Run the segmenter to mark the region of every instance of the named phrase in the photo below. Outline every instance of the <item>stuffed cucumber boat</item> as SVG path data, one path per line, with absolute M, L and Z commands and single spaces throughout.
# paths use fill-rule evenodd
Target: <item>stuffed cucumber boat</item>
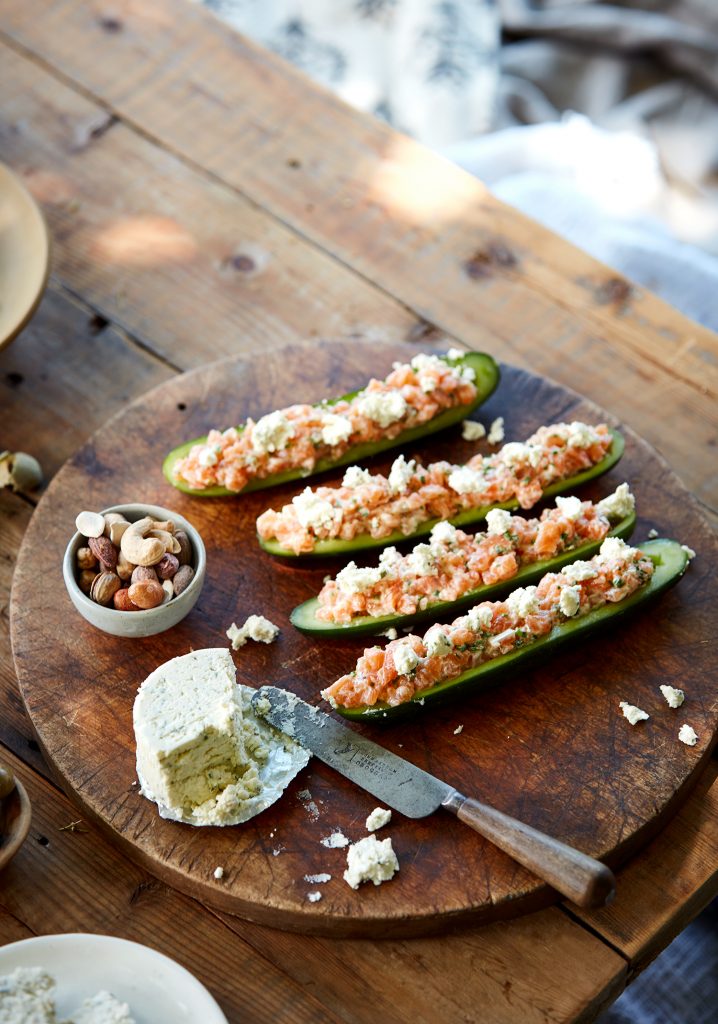
M 595 427 L 577 421 L 543 426 L 524 443 L 510 442 L 489 456 L 478 454 L 462 467 L 444 461 L 424 466 L 400 454 L 385 477 L 351 465 L 340 486 L 307 488 L 279 511 L 269 509 L 256 520 L 260 545 L 270 553 L 286 557 L 348 554 L 424 536 L 443 520 L 460 527 L 481 523 L 491 509 L 528 509 L 542 499 L 572 492 L 579 486 L 607 472 L 619 461 L 624 450 L 624 439 L 618 431 L 601 424 Z
M 490 354 L 451 350 L 444 356 L 419 354 L 406 364 L 395 363 L 392 371 L 383 381 L 372 380 L 366 388 L 312 405 L 295 405 L 223 431 L 216 430 L 176 447 L 164 460 L 163 471 L 168 482 L 186 493 L 201 497 L 229 496 L 270 487 L 364 459 L 391 448 L 410 443 L 462 421 L 491 395 L 499 381 L 499 368 Z
M 488 513 L 486 531 L 471 536 L 442 521 L 432 531 L 429 544 L 421 543 L 405 556 L 392 547 L 384 550 L 377 566 L 358 568 L 352 561 L 333 579 L 327 577 L 319 594 L 296 607 L 289 617 L 295 628 L 321 639 L 381 633 L 430 619 L 441 620 L 483 600 L 492 600 L 514 588 L 535 582 L 549 572 L 556 572 L 569 562 L 594 556 L 607 536 L 629 537 L 635 526 L 635 500 L 625 482 L 611 495 L 596 504 L 575 497 L 557 498 L 555 507 L 544 510 L 540 518 L 527 519 L 496 509 Z
M 604 540 L 600 553 L 589 561 L 572 563 L 557 573 L 546 574 L 537 587 L 528 587 L 513 591 L 504 602 L 483 602 L 448 626 L 432 626 L 422 638 L 410 635 L 381 648 L 368 648 L 353 671 L 321 693 L 341 715 L 351 719 L 389 721 L 449 699 L 465 696 L 492 685 L 550 655 L 569 642 L 588 637 L 653 600 L 679 580 L 688 565 L 688 552 L 678 541 L 666 539 L 650 540 L 636 550 L 615 537 Z

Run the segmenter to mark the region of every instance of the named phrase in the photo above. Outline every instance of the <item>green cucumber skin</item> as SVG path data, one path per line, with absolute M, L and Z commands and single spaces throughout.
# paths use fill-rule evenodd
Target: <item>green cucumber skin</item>
M 476 588 L 454 601 L 437 602 L 422 610 L 407 615 L 387 615 L 379 617 L 363 617 L 347 625 L 325 622 L 316 618 L 314 612 L 318 605 L 318 598 L 313 598 L 297 606 L 290 615 L 290 620 L 297 629 L 318 638 L 332 639 L 377 634 L 390 627 L 401 627 L 431 619 L 438 621 L 484 600 L 494 600 L 513 589 L 533 583 L 547 573 L 559 571 L 563 566 L 574 560 L 591 558 L 601 546 L 602 541 L 591 541 L 551 559 L 528 564 L 509 580 Z M 635 513 L 631 513 L 617 524 L 607 535 L 625 539 L 631 535 L 635 527 L 636 519 Z
M 382 703 L 369 707 L 344 708 L 340 706 L 335 709 L 342 717 L 357 721 L 391 722 L 424 709 L 434 707 L 447 699 L 470 695 L 481 689 L 494 685 L 513 673 L 517 660 L 522 670 L 549 655 L 569 642 L 609 625 L 615 619 L 624 617 L 634 610 L 657 597 L 677 582 L 685 572 L 689 558 L 677 541 L 660 538 L 640 545 L 640 550 L 651 557 L 657 568 L 647 586 L 637 591 L 623 602 L 605 605 L 576 620 L 569 620 L 553 628 L 551 632 L 527 647 L 496 658 L 464 673 L 460 676 L 418 693 L 412 700 L 394 707 Z
M 337 460 L 320 460 L 309 473 L 300 469 L 292 469 L 266 478 L 252 480 L 240 491 L 233 491 L 221 486 L 212 487 L 201 490 L 194 489 L 174 477 L 173 470 L 176 462 L 187 455 L 193 446 L 204 442 L 207 435 L 184 443 L 168 454 L 163 462 L 163 473 L 168 482 L 182 492 L 197 497 L 232 497 L 275 486 L 298 479 L 305 479 L 330 469 L 359 461 L 394 447 L 409 443 L 459 423 L 468 416 L 492 394 L 499 382 L 499 368 L 493 357 L 485 353 L 467 352 L 461 360 L 452 361 L 450 365 L 472 367 L 476 373 L 477 397 L 471 405 L 454 407 L 445 411 L 427 423 L 406 431 L 394 438 L 356 445 Z M 357 390 L 325 403 L 331 406 L 342 400 L 350 400 L 357 395 Z
M 407 535 L 398 530 L 382 538 L 375 538 L 366 533 L 350 540 L 335 539 L 318 541 L 312 551 L 299 554 L 283 548 L 276 540 L 258 538 L 259 545 L 268 553 L 286 558 L 312 559 L 347 554 L 417 539 L 427 535 L 440 520 L 433 519 L 425 522 L 416 531 Z M 560 494 L 571 492 L 582 484 L 598 477 L 610 470 L 619 460 L 623 454 L 625 446 L 624 438 L 617 430 L 611 429 L 613 440 L 611 450 L 601 462 L 568 479 L 555 482 L 544 490 L 542 500 Z M 497 508 L 515 511 L 520 507 L 518 501 L 514 500 L 468 510 L 448 520 L 455 526 L 473 525 L 483 520 L 491 509 Z

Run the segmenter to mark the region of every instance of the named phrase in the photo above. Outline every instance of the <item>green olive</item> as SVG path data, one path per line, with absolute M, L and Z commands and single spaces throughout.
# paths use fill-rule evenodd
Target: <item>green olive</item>
M 0 765 L 0 799 L 7 797 L 12 792 L 15 787 L 15 780 L 12 771 L 6 766 Z

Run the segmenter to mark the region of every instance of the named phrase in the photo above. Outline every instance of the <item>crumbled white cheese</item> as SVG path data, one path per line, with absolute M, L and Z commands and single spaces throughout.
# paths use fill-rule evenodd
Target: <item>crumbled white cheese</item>
M 284 449 L 288 441 L 295 436 L 295 427 L 281 411 L 275 411 L 261 418 L 252 428 L 251 438 L 253 449 L 259 453 L 270 453 Z
M 350 595 L 360 593 L 369 589 L 380 581 L 382 577 L 382 572 L 380 568 L 358 568 L 355 563 L 352 561 L 336 575 L 336 584 L 342 592 Z
M 319 891 L 308 892 L 307 897 L 308 901 L 313 903 L 322 900 L 322 893 Z
M 487 441 L 492 445 L 499 444 L 503 441 L 505 436 L 504 427 L 504 417 L 497 417 L 490 425 Z
M 448 483 L 449 487 L 459 494 L 471 493 L 480 489 L 483 484 L 483 475 L 467 466 L 462 466 L 452 470 L 448 478 Z
M 648 533 L 648 538 L 651 539 L 656 539 L 659 535 L 658 531 L 655 528 L 651 528 Z
M 463 359 L 466 353 L 462 350 L 460 350 L 452 346 L 446 353 L 446 358 L 451 361 L 457 361 Z
M 685 552 L 687 556 L 689 561 L 693 560 L 696 556 L 696 552 L 686 544 L 681 545 L 681 549 Z
M 234 622 L 225 633 L 231 642 L 232 648 L 236 650 L 245 645 L 249 639 L 267 644 L 272 643 L 279 634 L 280 629 L 262 615 L 250 615 L 240 628 Z
M 384 577 L 395 575 L 398 565 L 401 561 L 402 557 L 396 547 L 391 546 L 384 549 L 381 554 L 379 560 L 379 566 L 382 571 Z
M 462 723 L 454 729 L 453 733 L 454 735 L 458 735 L 462 732 L 464 727 Z
M 331 880 L 331 874 L 327 873 L 321 873 L 317 874 L 304 876 L 304 881 L 310 884 L 324 884 Z
M 395 627 L 389 627 L 378 635 L 386 637 L 390 641 L 397 639 L 398 635 L 397 631 Z
M 500 454 L 503 462 L 509 466 L 516 466 L 527 463 L 529 459 L 529 450 L 528 446 L 520 442 L 508 442 L 502 449 Z
M 366 829 L 370 832 L 374 832 L 383 827 L 390 822 L 392 815 L 391 809 L 376 807 L 366 819 Z
M 490 605 L 485 604 L 471 608 L 468 612 L 466 617 L 468 621 L 469 628 L 475 631 L 486 629 L 490 626 L 493 618 L 493 611 Z
M 694 729 L 689 725 L 683 724 L 680 729 L 678 735 L 679 740 L 686 745 L 693 746 L 697 744 L 698 737 Z
M 217 464 L 218 460 L 218 455 L 214 448 L 215 447 L 205 447 L 200 452 L 198 456 L 198 462 L 202 468 L 209 468 Z
M 371 483 L 372 479 L 372 475 L 369 470 L 363 469 L 355 464 L 347 468 L 343 477 L 342 486 L 348 488 L 355 488 L 365 484 Z
M 130 1015 L 130 1009 L 127 1004 L 119 1001 L 110 993 L 106 991 L 100 991 L 96 995 L 84 1000 L 80 1007 L 72 1014 L 72 1024 L 133 1024 L 133 1019 Z
M 598 436 L 592 427 L 580 421 L 573 421 L 569 426 L 567 441 L 568 446 L 573 447 L 588 448 L 597 441 Z
M 437 356 L 420 353 L 411 360 L 411 366 L 417 374 L 420 386 L 425 393 L 429 393 L 435 389 L 437 385 L 437 377 L 426 371 L 437 370 L 446 370 L 446 363 Z
M 628 720 L 631 725 L 635 725 L 642 720 L 646 720 L 650 717 L 647 713 L 636 706 L 623 701 L 620 701 L 619 705 L 625 718 Z
M 580 518 L 582 510 L 582 503 L 580 499 L 574 496 L 564 497 L 558 496 L 555 503 L 557 508 L 565 518 L 571 521 L 576 521 Z
M 434 575 L 436 564 L 434 553 L 430 545 L 425 543 L 421 543 L 416 545 L 408 557 L 407 562 L 408 566 L 413 574 L 419 577 Z
M 399 675 L 406 675 L 414 671 L 419 663 L 420 659 L 408 641 L 406 641 L 397 646 L 393 651 L 393 657 L 394 665 Z
M 402 454 L 396 458 L 392 465 L 388 478 L 389 486 L 392 494 L 398 494 L 406 491 L 413 476 L 416 470 L 416 461 L 412 459 L 407 462 Z
M 536 586 L 529 586 L 524 588 L 518 588 L 510 593 L 506 599 L 506 603 L 509 614 L 513 621 L 524 619 L 528 616 L 536 613 L 539 609 L 539 604 Z
M 453 648 L 452 642 L 440 628 L 435 628 L 427 634 L 425 641 L 427 656 L 432 657 L 439 656 L 443 656 L 449 653 Z
M 614 493 L 599 501 L 596 507 L 598 513 L 603 515 L 610 520 L 617 521 L 622 519 L 631 514 L 635 509 L 635 498 L 630 489 L 628 484 L 624 482 L 617 487 Z
M 484 425 L 478 421 L 468 420 L 464 420 L 462 427 L 462 439 L 469 441 L 476 441 L 486 436 L 486 429 Z
M 221 866 L 217 866 L 213 873 L 213 877 L 217 880 L 222 880 L 224 877 L 224 868 Z
M 508 628 L 500 633 L 489 638 L 489 646 L 496 649 L 500 649 L 504 644 L 507 641 L 516 635 L 516 628 Z
M 399 865 L 395 852 L 393 851 L 391 837 L 380 841 L 372 834 L 352 845 L 347 852 L 347 869 L 343 875 L 344 879 L 353 889 L 357 889 L 362 882 L 371 881 L 376 885 L 391 879 L 399 869 Z
M 350 421 L 347 417 L 335 414 L 327 413 L 322 417 L 322 439 L 324 443 L 330 446 L 335 446 L 340 444 L 349 439 L 352 432 L 352 425 Z
M 0 1018 L 10 1024 L 46 1024 L 55 1024 L 54 1003 L 54 979 L 39 967 L 17 967 L 11 974 L 0 977 Z
M 632 551 L 631 547 L 618 537 L 607 537 L 603 542 L 599 551 L 600 556 L 607 559 L 623 559 Z
M 358 411 L 369 419 L 377 423 L 381 428 L 385 428 L 402 418 L 406 414 L 407 404 L 401 392 L 396 390 L 387 392 L 369 392 L 364 394 L 357 404 Z
M 581 591 L 579 586 L 569 586 L 562 588 L 559 600 L 559 608 L 562 613 L 569 618 L 575 616 L 580 611 L 580 605 Z
M 511 530 L 511 521 L 512 517 L 510 512 L 504 509 L 492 509 L 487 513 L 486 520 L 487 529 L 490 534 L 501 535 Z
M 326 837 L 321 840 L 321 844 L 328 848 L 342 848 L 349 845 L 350 841 L 341 831 L 337 831 Z
M 670 686 L 671 685 L 662 684 L 659 688 L 665 700 L 671 708 L 678 708 L 684 703 L 685 697 L 685 692 L 681 689 Z
M 578 583 L 595 578 L 598 574 L 596 569 L 587 561 L 578 560 L 561 568 L 561 574 L 572 584 Z
M 455 527 L 447 521 L 439 521 L 432 529 L 430 536 L 431 543 L 435 545 L 441 545 L 452 546 L 457 543 L 457 531 Z
M 325 527 L 329 528 L 334 524 L 340 522 L 343 514 L 341 508 L 334 508 L 328 500 L 319 497 L 310 487 L 306 487 L 300 494 L 294 497 L 292 501 L 298 521 L 306 529 L 318 530 Z

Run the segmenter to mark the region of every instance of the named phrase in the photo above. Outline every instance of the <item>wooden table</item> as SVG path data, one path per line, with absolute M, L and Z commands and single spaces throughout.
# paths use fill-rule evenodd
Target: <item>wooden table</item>
M 715 450 L 718 415 L 718 342 L 717 337 L 492 197 L 480 183 L 426 150 L 352 110 L 197 7 L 174 0 L 4 1 L 0 15 L 0 151 L 42 204 L 54 238 L 53 279 L 33 324 L 0 357 L 2 446 L 34 452 L 50 477 L 91 432 L 143 391 L 205 361 L 313 337 L 386 339 L 412 345 L 442 336 L 559 380 L 598 402 L 659 448 L 716 522 Z M 718 766 L 714 758 L 673 822 L 619 873 L 618 897 L 610 909 L 589 913 L 561 905 L 515 920 L 435 938 L 408 941 L 328 940 L 274 932 L 213 911 L 161 884 L 121 855 L 91 826 L 66 827 L 80 816 L 49 778 L 22 707 L 10 654 L 7 613 L 13 563 L 34 506 L 30 498 L 0 493 L 1 751 L 27 786 L 35 810 L 30 838 L 1 878 L 0 942 L 36 934 L 84 930 L 115 934 L 152 945 L 186 965 L 214 992 L 231 1021 L 369 1022 L 382 1015 L 394 1022 L 486 1021 L 492 1024 L 593 1020 L 718 892 Z

